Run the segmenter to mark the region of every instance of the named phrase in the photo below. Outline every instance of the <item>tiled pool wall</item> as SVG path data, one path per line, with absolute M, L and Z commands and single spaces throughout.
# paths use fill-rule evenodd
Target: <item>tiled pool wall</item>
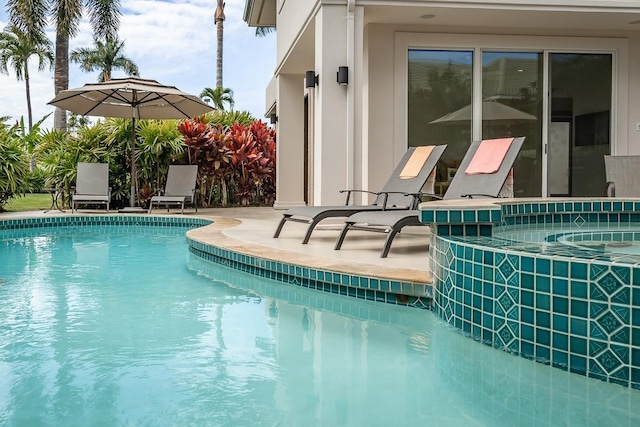
M 202 258 L 216 263 L 259 276 L 308 288 L 367 300 L 426 309 L 430 309 L 433 297 L 432 285 L 428 283 L 421 283 L 398 281 L 362 275 L 347 274 L 328 270 L 318 269 L 247 255 L 222 248 L 186 237 L 190 252 Z M 200 218 L 184 217 L 117 215 L 96 215 L 91 216 L 38 217 L 34 218 L 0 220 L 0 232 L 6 232 L 47 227 L 91 226 L 118 227 L 135 226 L 177 226 L 191 228 L 209 225 L 214 221 Z
M 225 282 L 231 286 L 253 291 L 258 295 L 301 306 L 324 312 L 336 313 L 358 319 L 397 325 L 401 327 L 410 326 L 413 317 L 407 317 L 403 311 L 389 310 L 382 304 L 370 304 L 346 298 L 335 298 L 331 293 L 321 292 L 297 286 L 283 286 L 279 283 L 265 280 L 260 276 L 248 274 L 239 274 L 231 269 L 222 268 L 218 265 L 198 257 L 193 257 L 189 260 L 188 267 L 214 280 Z
M 214 245 L 197 241 L 188 237 L 189 250 L 196 255 L 210 261 L 258 276 L 312 289 L 367 300 L 426 309 L 430 309 L 433 296 L 431 284 L 397 281 L 361 275 L 355 275 L 297 265 L 248 255 L 218 247 Z
M 95 226 L 130 226 L 181 227 L 198 227 L 210 224 L 213 221 L 200 218 L 161 216 L 163 217 L 127 215 L 89 215 L 85 216 L 76 216 L 42 217 L 0 220 L 0 230 L 15 230 L 52 227 Z
M 592 223 L 640 223 L 640 200 L 596 199 L 588 201 L 496 201 L 494 205 L 468 208 L 451 206 L 421 207 L 421 221 L 433 224 L 430 251 L 430 264 L 435 283 L 434 310 L 439 317 L 483 343 L 572 372 L 640 390 L 640 256 L 602 254 L 590 258 L 592 252 L 557 243 L 512 242 L 492 236 L 494 227 L 515 224 L 555 224 L 570 223 L 578 227 Z

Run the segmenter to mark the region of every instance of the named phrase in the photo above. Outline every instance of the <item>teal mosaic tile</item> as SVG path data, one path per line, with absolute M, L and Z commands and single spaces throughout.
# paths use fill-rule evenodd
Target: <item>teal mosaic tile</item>
M 471 300 L 475 311 L 469 320 L 451 321 L 456 326 L 473 331 L 478 337 L 478 327 L 483 326 L 481 340 L 531 358 L 585 375 L 633 387 L 631 376 L 637 370 L 640 378 L 640 310 L 633 307 L 640 307 L 640 258 L 630 255 L 614 256 L 560 243 L 553 234 L 544 246 L 496 238 L 494 234 L 482 236 L 466 223 L 464 234 L 458 239 L 469 243 L 475 249 L 470 255 L 464 252 L 454 253 L 445 266 L 441 261 L 435 264 L 436 296 L 440 289 L 437 275 L 459 271 L 490 283 L 483 284 L 482 307 L 478 307 L 478 299 Z M 543 226 L 583 228 L 594 222 L 617 227 L 640 221 L 640 214 L 633 211 L 640 208 L 640 203 L 628 201 L 595 200 L 502 204 L 500 224 L 519 224 L 524 229 Z M 597 242 L 606 239 L 616 242 L 640 240 L 640 236 L 626 231 L 615 231 L 569 235 L 573 242 Z M 464 282 L 455 280 L 449 283 L 449 290 L 436 300 L 434 310 L 439 313 L 438 304 L 450 307 L 455 299 L 465 297 L 452 289 Z M 500 319 L 518 319 L 518 332 L 524 336 L 505 341 L 506 328 Z M 480 277 L 479 252 L 486 256 L 493 253 L 493 263 L 484 267 Z M 504 292 L 513 286 L 519 292 L 517 300 Z M 612 369 L 610 355 L 617 357 L 622 364 Z M 635 361 L 623 354 L 633 354 L 634 349 L 638 355 Z M 437 235 L 432 241 L 432 247 L 437 246 L 440 241 Z M 489 313 L 493 297 L 496 303 Z M 493 319 L 493 328 L 485 327 Z M 495 297 L 489 295 L 488 290 L 494 290 Z M 474 294 L 480 293 L 472 283 Z M 444 236 L 443 241 L 457 238 Z M 542 307 L 532 306 L 532 294 L 534 302 Z M 513 258 L 504 257 L 506 250 Z M 551 333 L 554 340 L 545 338 Z M 541 324 L 533 323 L 532 316 Z M 488 279 L 492 272 L 495 280 Z M 531 330 L 536 340 L 533 344 Z
M 551 314 L 545 311 L 536 311 L 535 314 L 536 323 L 536 327 L 543 328 L 550 328 L 551 326 Z
M 432 210 L 424 210 L 422 211 L 421 212 L 421 222 L 429 224 L 435 222 L 435 212 Z
M 551 298 L 549 294 L 541 293 L 537 293 L 536 296 L 536 302 L 535 306 L 537 309 L 544 310 L 550 310 L 551 308 Z

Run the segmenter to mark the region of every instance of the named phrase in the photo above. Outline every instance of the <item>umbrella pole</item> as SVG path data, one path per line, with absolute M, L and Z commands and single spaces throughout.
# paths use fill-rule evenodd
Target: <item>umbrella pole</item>
M 137 179 L 136 174 L 135 148 L 136 139 L 135 136 L 135 128 L 136 124 L 135 113 L 132 118 L 131 148 L 131 178 L 130 201 L 130 207 L 136 207 L 136 183 Z

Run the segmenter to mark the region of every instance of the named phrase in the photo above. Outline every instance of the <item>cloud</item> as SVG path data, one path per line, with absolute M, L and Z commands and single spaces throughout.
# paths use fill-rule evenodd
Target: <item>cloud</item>
M 119 38 L 125 41 L 125 55 L 138 64 L 141 77 L 155 79 L 164 84 L 174 85 L 184 91 L 198 95 L 204 87 L 216 87 L 216 27 L 214 22 L 215 0 L 184 0 L 168 1 L 146 0 L 123 0 Z M 234 90 L 235 108 L 239 110 L 247 110 L 257 118 L 263 118 L 265 106 L 264 94 L 275 67 L 275 35 L 259 38 L 255 36 L 255 29 L 248 27 L 242 20 L 245 0 L 226 0 L 224 30 L 223 59 L 223 85 Z M 24 82 L 16 81 L 15 75 L 0 75 L 2 94 L 0 105 L 0 116 L 9 116 L 16 120 L 27 115 L 26 99 Z M 54 109 L 45 104 L 53 98 L 53 72 L 38 72 L 35 60 L 30 66 L 32 103 L 34 123 Z M 70 49 L 93 46 L 92 32 L 88 20 L 84 19 L 80 26 L 80 33 L 70 41 Z M 98 72 L 88 73 L 82 72 L 73 62 L 70 66 L 70 87 L 77 87 L 89 82 L 97 81 Z M 0 26 L 4 27 L 6 15 L 3 10 L 0 14 Z M 45 127 L 52 127 L 53 119 L 52 115 L 45 123 Z M 52 28 L 48 33 L 51 40 L 56 39 Z M 124 77 L 121 72 L 115 71 L 113 77 Z

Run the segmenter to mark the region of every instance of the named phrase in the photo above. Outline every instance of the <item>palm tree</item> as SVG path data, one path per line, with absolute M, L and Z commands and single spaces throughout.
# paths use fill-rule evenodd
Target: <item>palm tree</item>
M 222 74 L 223 76 L 223 34 L 224 22 L 225 18 L 224 11 L 225 3 L 221 0 L 217 0 L 217 5 L 214 20 L 216 25 L 217 33 L 217 49 L 216 72 L 216 87 L 222 87 L 223 85 Z
M 212 101 L 213 105 L 217 110 L 221 111 L 225 111 L 225 104 L 229 105 L 230 110 L 233 110 L 234 104 L 233 95 L 233 91 L 229 88 L 225 88 L 218 86 L 214 89 L 207 87 L 200 93 L 200 98 L 203 99 L 208 98 Z
M 266 35 L 276 31 L 276 27 L 256 27 L 255 36 L 258 37 L 265 37 Z
M 9 74 L 9 67 L 11 67 L 19 81 L 24 80 L 25 82 L 28 116 L 28 121 L 29 131 L 33 126 L 33 120 L 30 90 L 30 79 L 28 63 L 30 57 L 35 55 L 38 59 L 38 70 L 43 71 L 48 64 L 50 69 L 54 61 L 53 52 L 53 47 L 51 41 L 45 37 L 31 36 L 27 33 L 13 24 L 9 24 L 0 34 L 0 73 Z
M 34 41 L 41 40 L 46 38 L 45 30 L 48 24 L 49 8 L 49 0 L 7 0 L 7 9 L 10 19 L 10 23 L 16 26 L 30 37 Z
M 124 56 L 123 52 L 124 48 L 124 42 L 117 39 L 107 38 L 105 43 L 99 40 L 94 40 L 94 48 L 80 48 L 71 52 L 70 59 L 73 62 L 78 63 L 83 71 L 92 72 L 97 70 L 101 71 L 98 77 L 99 82 L 111 80 L 112 72 L 115 69 L 121 69 L 128 75 L 139 75 L 138 66 L 130 59 Z
M 55 95 L 62 90 L 68 89 L 69 79 L 69 39 L 77 34 L 83 13 L 83 4 L 91 22 L 94 37 L 101 39 L 115 38 L 119 27 L 120 9 L 120 0 L 46 0 L 7 0 L 7 9 L 11 22 L 23 31 L 37 38 L 44 34 L 48 22 L 48 18 L 52 17 L 56 28 L 55 51 L 54 86 Z M 66 111 L 56 108 L 54 115 L 54 128 L 58 130 L 66 130 Z
M 75 130 L 76 131 L 91 124 L 91 123 L 88 117 L 74 113 L 70 113 L 68 120 L 68 124 L 67 125 L 71 133 L 75 134 Z
M 55 56 L 54 91 L 56 95 L 62 90 L 68 89 L 69 81 L 69 40 L 78 33 L 83 11 L 83 2 L 76 0 L 51 0 L 51 14 L 55 17 L 56 33 L 56 38 L 55 42 L 56 48 Z M 120 8 L 120 0 L 86 0 L 84 4 L 92 26 L 93 34 L 96 39 L 116 39 L 121 15 Z M 54 116 L 54 129 L 66 130 L 66 111 L 56 108 Z M 47 1 L 45 0 L 11 0 L 26 2 Z

